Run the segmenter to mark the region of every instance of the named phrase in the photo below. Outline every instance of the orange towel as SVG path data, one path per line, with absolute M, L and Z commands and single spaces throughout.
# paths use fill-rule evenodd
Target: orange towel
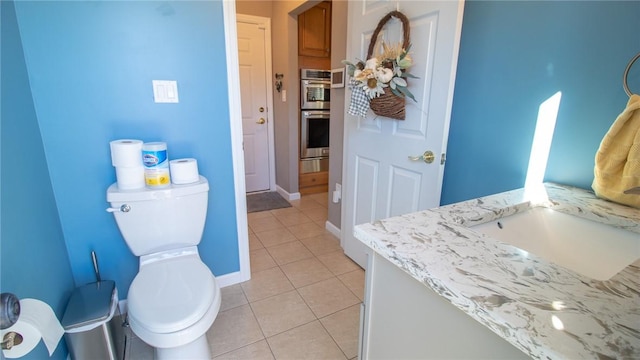
M 640 194 L 623 194 L 625 190 L 640 186 L 640 95 L 633 94 L 630 98 L 626 107 L 613 124 L 603 139 L 595 158 L 594 180 L 592 186 L 596 196 L 633 207 L 640 208 Z

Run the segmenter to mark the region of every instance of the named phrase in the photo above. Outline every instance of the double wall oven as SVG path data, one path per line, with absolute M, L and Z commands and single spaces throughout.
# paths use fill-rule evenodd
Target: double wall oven
M 324 171 L 328 170 L 329 158 L 330 101 L 330 71 L 325 70 L 301 69 L 301 92 L 300 135 L 300 147 L 301 173 Z

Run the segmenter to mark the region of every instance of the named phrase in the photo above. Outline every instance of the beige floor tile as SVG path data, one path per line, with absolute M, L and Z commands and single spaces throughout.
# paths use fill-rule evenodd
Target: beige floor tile
M 325 208 L 326 210 L 326 206 L 324 206 L 319 203 L 310 197 L 308 196 L 304 196 L 300 198 L 302 199 L 294 200 L 290 201 L 293 207 L 302 210 L 314 208 Z
M 326 208 L 322 207 L 314 207 L 312 208 L 308 208 L 303 210 L 303 213 L 315 222 L 322 222 L 322 223 L 326 222 L 328 214 Z
M 281 244 L 288 242 L 297 240 L 295 236 L 286 228 L 271 230 L 259 232 L 256 232 L 256 235 L 264 246 L 268 247 Z
M 257 233 L 269 230 L 282 229 L 285 227 L 275 216 L 271 215 L 266 217 L 259 218 L 248 222 L 249 228 L 255 233 Z
M 206 334 L 213 357 L 237 349 L 264 339 L 264 336 L 254 315 L 249 305 L 242 305 L 242 306 L 219 313 L 212 326 Z
M 343 285 L 341 281 L 334 277 L 326 280 L 297 289 L 307 304 L 318 318 L 320 318 L 344 309 L 350 306 L 360 303 L 360 301 L 347 287 Z
M 285 360 L 290 359 L 294 360 L 307 359 L 329 360 L 334 359 L 347 359 L 342 352 L 324 328 L 317 320 L 308 324 L 293 329 L 266 339 L 277 360 Z
M 146 360 L 154 360 L 154 349 L 136 336 L 134 335 L 129 337 L 130 341 L 127 347 L 125 355 L 127 359 Z
M 326 231 L 315 223 L 313 222 L 306 223 L 287 227 L 288 230 L 298 239 L 302 239 L 310 237 L 318 236 L 323 235 Z
M 295 241 L 273 246 L 266 249 L 278 265 L 282 265 L 297 261 L 304 259 L 313 257 L 313 254 L 299 241 Z
M 261 341 L 248 345 L 234 351 L 229 352 L 213 358 L 213 360 L 249 360 L 247 359 L 256 360 L 273 360 L 274 358 L 270 348 L 266 340 L 261 340 Z
M 250 221 L 258 219 L 272 216 L 272 214 L 268 211 L 261 211 L 263 212 L 258 212 L 248 213 L 247 216 L 248 221 Z
M 221 289 L 221 293 L 222 299 L 221 303 L 220 312 L 243 305 L 248 303 L 240 284 L 236 284 L 222 288 Z
M 339 243 L 339 240 L 329 233 L 326 232 L 321 235 L 317 236 L 300 239 L 300 240 L 313 254 L 317 256 L 334 252 L 338 251 L 342 252 L 342 249 Z
M 361 268 L 357 270 L 340 275 L 337 277 L 362 301 L 364 300 L 364 294 L 365 272 Z
M 286 207 L 288 208 L 283 208 L 271 210 L 269 211 L 272 215 L 277 217 L 291 215 L 300 214 L 301 210 L 295 207 Z
M 278 220 L 286 227 L 296 225 L 312 222 L 313 220 L 300 211 L 296 209 L 297 213 L 287 213 L 283 214 L 275 215 Z
M 281 266 L 282 270 L 291 282 L 295 288 L 299 288 L 308 285 L 324 280 L 328 279 L 334 276 L 323 264 L 314 257 L 298 261 Z
M 254 273 L 251 279 L 241 284 L 243 290 L 248 301 L 252 302 L 283 293 L 294 289 L 294 287 L 281 270 L 277 267 L 274 268 Z
M 259 249 L 264 248 L 264 246 L 257 236 L 253 232 L 249 234 L 249 250 L 255 250 Z
M 291 291 L 262 300 L 251 303 L 251 306 L 265 336 L 268 337 L 278 334 L 296 327 L 310 322 L 316 320 L 316 317 L 306 304 L 300 295 L 295 291 Z
M 272 268 L 278 266 L 274 260 L 266 249 L 263 248 L 251 251 L 250 252 L 250 260 L 251 270 L 252 274 L 261 271 Z
M 339 250 L 334 252 L 321 255 L 318 256 L 318 259 L 331 271 L 335 274 L 340 275 L 352 271 L 356 270 L 361 269 L 358 265 L 345 255 L 343 251 Z
M 317 202 L 321 205 L 325 207 L 329 206 L 328 205 L 328 195 L 325 191 L 325 193 L 321 193 L 313 194 L 309 195 L 310 198 Z
M 360 305 L 358 304 L 330 315 L 319 320 L 332 337 L 344 353 L 350 359 L 358 355 L 358 348 L 360 309 Z

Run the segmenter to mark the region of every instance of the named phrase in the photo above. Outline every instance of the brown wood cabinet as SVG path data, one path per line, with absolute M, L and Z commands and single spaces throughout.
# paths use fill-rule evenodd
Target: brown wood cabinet
M 302 56 L 330 58 L 331 38 L 331 2 L 325 1 L 308 10 L 298 16 L 298 55 Z
M 328 173 L 326 170 L 321 172 L 317 172 L 301 174 L 299 176 L 299 190 L 302 195 L 324 192 L 328 192 Z
M 325 69 L 330 69 L 331 43 L 331 2 L 325 1 L 302 13 L 298 17 L 298 68 Z M 303 195 L 328 191 L 328 171 L 321 171 L 309 173 L 299 173 L 299 192 Z

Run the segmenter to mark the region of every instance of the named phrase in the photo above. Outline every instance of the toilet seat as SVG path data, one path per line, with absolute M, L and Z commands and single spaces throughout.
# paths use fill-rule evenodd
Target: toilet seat
M 130 286 L 128 297 L 128 312 L 135 322 L 150 332 L 157 333 L 171 333 L 185 329 L 199 321 L 209 310 L 219 292 L 213 275 L 209 269 L 201 260 L 197 254 L 189 254 L 148 262 L 142 267 Z

